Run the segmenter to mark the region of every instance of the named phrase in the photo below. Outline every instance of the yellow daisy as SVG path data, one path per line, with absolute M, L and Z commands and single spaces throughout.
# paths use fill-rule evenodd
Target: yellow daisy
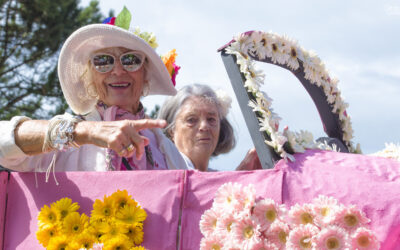
M 72 203 L 72 200 L 69 198 L 63 198 L 58 201 L 54 203 L 51 205 L 53 209 L 55 209 L 59 215 L 59 218 L 57 219 L 61 220 L 65 218 L 68 214 L 75 212 L 79 209 L 80 206 L 75 202 L 76 203 Z
M 58 230 L 56 225 L 51 225 L 42 228 L 36 232 L 36 236 L 39 242 L 46 248 L 51 238 L 58 236 Z
M 127 250 L 131 249 L 132 246 L 133 248 L 133 244 L 126 235 L 119 235 L 115 237 L 114 237 L 109 240 L 107 240 L 104 244 L 103 250 Z
M 137 225 L 132 224 L 127 226 L 127 228 L 128 232 L 126 234 L 135 244 L 136 245 L 142 244 L 143 240 L 144 233 L 142 229 L 143 229 L 143 225 L 141 223 L 137 223 L 139 224 Z
M 70 249 L 69 243 L 70 239 L 68 239 L 65 235 L 61 235 L 50 239 L 49 243 L 47 247 L 47 250 L 65 250 Z
M 110 198 L 112 199 L 113 205 L 116 210 L 117 210 L 124 207 L 127 203 L 128 204 L 132 206 L 137 206 L 137 202 L 133 200 L 131 196 L 129 195 L 128 194 L 127 190 L 123 190 L 123 191 L 118 190 L 112 194 Z
M 94 243 L 98 241 L 97 240 L 95 236 L 89 232 L 87 231 L 84 232 L 76 237 L 75 238 L 72 244 L 73 248 L 78 249 L 90 249 L 92 248 Z
M 78 212 L 74 212 L 69 214 L 69 215 L 65 217 L 63 225 L 63 231 L 66 235 L 70 236 L 71 235 L 78 235 L 84 231 L 88 226 L 88 222 L 89 218 L 85 214 L 79 215 L 79 213 Z
M 91 213 L 91 218 L 94 220 L 98 220 L 105 219 L 107 220 L 111 218 L 111 217 L 115 215 L 113 207 L 112 199 L 109 197 L 104 196 L 104 202 L 98 199 L 97 198 L 93 205 L 93 209 Z
M 147 250 L 142 246 L 136 246 L 132 248 L 130 249 L 132 250 Z
M 44 205 L 38 215 L 38 222 L 39 228 L 45 227 L 46 226 L 55 225 L 57 221 L 57 215 L 56 211 L 53 207 L 49 207 L 46 205 Z
M 113 238 L 117 237 L 121 235 L 125 235 L 128 231 L 127 226 L 126 228 L 125 224 L 117 222 L 113 220 L 114 221 L 110 221 L 103 229 L 102 227 L 102 232 L 104 232 L 104 234 L 100 237 L 100 241 L 105 243 L 107 241 Z
M 101 226 L 104 222 L 97 222 L 95 223 L 91 222 L 90 225 L 87 230 L 88 232 L 96 237 L 97 242 L 100 242 L 100 237 L 105 233 L 101 231 L 102 230 L 100 229 L 105 227 Z
M 133 224 L 133 223 L 142 222 L 146 219 L 147 215 L 144 209 L 143 209 L 139 206 L 140 207 L 132 206 L 125 206 L 117 212 L 116 217 L 118 219 L 126 223 Z

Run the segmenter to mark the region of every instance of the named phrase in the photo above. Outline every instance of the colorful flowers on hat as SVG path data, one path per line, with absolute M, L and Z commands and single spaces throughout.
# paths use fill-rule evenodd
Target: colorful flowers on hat
M 110 17 L 106 18 L 103 22 L 103 24 L 106 24 L 115 25 L 115 21 L 116 17 Z
M 243 206 L 243 197 L 253 197 L 254 185 L 242 186 L 241 184 L 228 182 L 222 185 L 217 191 L 211 208 L 205 211 L 200 220 L 200 229 L 203 235 L 200 249 L 239 249 L 243 250 L 254 249 L 337 249 L 379 249 L 379 243 L 374 232 L 367 228 L 369 220 L 362 211 L 353 205 L 347 206 L 338 202 L 335 198 L 321 195 L 314 199 L 310 203 L 296 204 L 288 208 L 283 204 L 279 204 L 269 198 L 264 198 L 255 199 L 251 206 Z
M 135 35 L 139 37 L 148 43 L 154 50 L 158 47 L 158 43 L 157 43 L 155 34 L 152 32 L 141 32 L 139 27 L 137 27 L 133 30 L 130 30 L 131 14 L 128 9 L 124 5 L 124 7 L 120 14 L 116 17 L 109 17 L 104 20 L 103 23 L 120 27 L 124 29 L 132 31 Z M 171 78 L 172 82 L 175 87 L 176 84 L 176 76 L 178 72 L 181 67 L 176 65 L 175 61 L 177 54 L 175 48 L 166 54 L 160 57 L 162 60 L 166 67 Z
M 175 48 L 170 51 L 161 57 L 161 58 L 165 65 L 171 77 L 172 83 L 173 81 L 174 86 L 176 85 L 176 81 L 175 80 L 177 75 L 180 68 L 180 67 L 175 64 L 175 60 L 177 55 Z
M 48 249 L 130 249 L 135 246 L 139 246 L 143 241 L 143 223 L 147 216 L 145 210 L 128 194 L 126 190 L 121 191 L 119 189 L 110 196 L 104 196 L 103 200 L 97 199 L 93 205 L 90 219 L 86 214 L 77 212 L 79 205 L 68 198 L 63 198 L 58 201 L 52 203 L 50 206 L 44 205 L 38 216 L 38 230 L 36 234 L 39 243 Z

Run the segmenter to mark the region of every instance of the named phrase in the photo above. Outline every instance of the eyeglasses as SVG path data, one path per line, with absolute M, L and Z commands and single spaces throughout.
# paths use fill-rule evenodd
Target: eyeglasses
M 119 58 L 122 66 L 126 71 L 130 72 L 134 72 L 140 69 L 143 64 L 145 59 L 145 55 L 138 51 L 131 51 L 121 55 Z M 110 72 L 114 68 L 115 64 L 115 58 L 113 55 L 105 53 L 99 53 L 92 56 L 91 62 L 97 72 L 104 73 Z

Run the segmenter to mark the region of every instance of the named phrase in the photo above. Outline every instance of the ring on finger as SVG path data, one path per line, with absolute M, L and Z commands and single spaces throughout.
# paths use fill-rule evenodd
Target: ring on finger
M 133 144 L 130 144 L 127 148 L 126 146 L 126 150 L 129 152 L 133 151 L 134 149 L 134 148 Z
M 118 154 L 120 155 L 124 155 L 127 151 L 124 147 Z

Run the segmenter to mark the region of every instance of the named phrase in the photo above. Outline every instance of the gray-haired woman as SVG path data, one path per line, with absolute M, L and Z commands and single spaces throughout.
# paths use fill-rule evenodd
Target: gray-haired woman
M 229 152 L 235 146 L 236 142 L 233 129 L 226 117 L 231 103 L 231 98 L 222 91 L 215 91 L 206 85 L 198 84 L 186 86 L 179 90 L 176 95 L 167 99 L 160 110 L 158 118 L 164 119 L 168 122 L 168 126 L 164 128 L 164 133 L 173 141 L 185 160 L 189 168 L 197 169 L 201 171 L 207 171 L 210 157 Z M 261 167 L 256 165 L 259 163 L 255 150 L 250 150 L 243 162 L 239 165 L 238 170 L 251 169 L 256 169 Z

